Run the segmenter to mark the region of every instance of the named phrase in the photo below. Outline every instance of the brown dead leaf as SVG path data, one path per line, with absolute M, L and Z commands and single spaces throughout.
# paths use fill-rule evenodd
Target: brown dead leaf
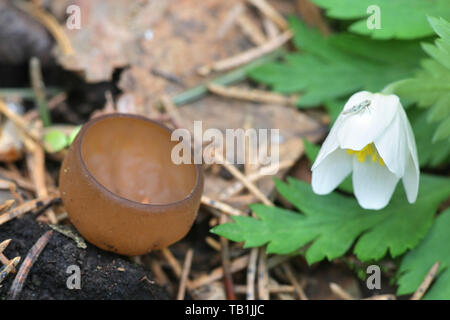
M 64 29 L 75 51 L 74 55 L 63 55 L 60 51 L 57 55 L 58 60 L 65 69 L 82 72 L 87 82 L 96 82 L 110 80 L 114 69 L 128 65 L 140 50 L 141 42 L 145 42 L 148 37 L 148 32 L 153 24 L 159 19 L 167 1 L 163 0 L 137 1 L 117 0 L 113 1 L 99 0 L 68 0 L 64 1 L 53 1 L 51 9 L 54 14 L 60 17 L 67 6 L 72 5 L 79 5 L 81 12 L 81 28 L 71 30 L 63 23 Z
M 58 54 L 58 60 L 65 69 L 82 72 L 87 82 L 110 81 L 114 69 L 129 66 L 121 75 L 119 86 L 125 93 L 131 93 L 139 112 L 145 114 L 153 101 L 164 92 L 175 93 L 197 84 L 200 78 L 195 71 L 201 66 L 237 53 L 250 47 L 250 43 L 236 26 L 229 28 L 225 34 L 219 34 L 228 15 L 242 0 L 223 1 L 219 0 L 203 0 L 200 5 L 196 0 L 157 0 L 137 1 L 117 0 L 113 1 L 99 0 L 51 1 L 51 12 L 63 21 L 64 11 L 70 3 L 81 7 L 81 29 L 70 30 L 62 24 L 75 51 L 75 55 L 66 55 Z
M 297 7 L 301 17 L 303 21 L 304 21 L 310 26 L 318 28 L 324 35 L 329 35 L 331 31 L 322 15 L 320 8 L 313 3 L 309 0 L 297 0 Z
M 248 48 L 252 45 L 236 27 L 229 28 L 224 35 L 222 31 L 228 16 L 242 0 L 225 1 L 217 0 L 203 0 L 200 6 L 196 0 L 169 1 L 163 18 L 158 23 L 151 27 L 154 35 L 153 40 L 142 43 L 142 52 L 134 57 L 131 67 L 122 73 L 119 87 L 123 90 L 134 95 L 136 104 L 145 114 L 151 108 L 151 104 L 163 93 L 173 94 L 181 92 L 187 88 L 198 84 L 203 78 L 198 76 L 197 69 L 201 66 L 235 54 Z

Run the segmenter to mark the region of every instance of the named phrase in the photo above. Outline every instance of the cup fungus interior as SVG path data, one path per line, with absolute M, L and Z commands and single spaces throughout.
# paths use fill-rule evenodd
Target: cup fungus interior
M 126 199 L 141 203 L 160 205 L 168 204 L 185 199 L 194 189 L 198 173 L 195 164 L 174 164 L 171 158 L 172 148 L 179 142 L 171 141 L 171 133 L 168 129 L 149 120 L 137 117 L 106 117 L 90 125 L 81 137 L 81 157 L 89 173 L 105 188 L 116 195 Z

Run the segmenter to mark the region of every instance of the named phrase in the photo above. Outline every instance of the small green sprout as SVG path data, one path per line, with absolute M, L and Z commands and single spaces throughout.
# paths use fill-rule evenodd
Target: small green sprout
M 73 142 L 76 136 L 81 129 L 81 125 L 75 128 L 75 129 L 71 131 L 69 135 L 60 130 L 56 129 L 51 130 L 44 135 L 43 140 L 47 150 L 48 151 L 53 153 L 61 151 L 70 146 Z

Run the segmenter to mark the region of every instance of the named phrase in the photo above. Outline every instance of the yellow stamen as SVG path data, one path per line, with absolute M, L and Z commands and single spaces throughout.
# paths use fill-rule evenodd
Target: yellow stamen
M 368 155 L 372 155 L 374 153 L 374 149 L 372 144 L 370 144 L 366 146 L 367 150 L 366 150 Z
M 365 153 L 363 152 L 359 152 L 361 153 L 357 153 L 356 156 L 359 162 L 364 162 L 365 160 Z
M 382 166 L 386 165 L 384 161 L 381 157 L 377 151 L 376 148 L 373 143 L 369 143 L 371 144 L 366 145 L 363 149 L 359 150 L 346 149 L 347 154 L 352 155 L 354 154 L 359 162 L 364 162 L 366 158 L 366 156 L 370 156 L 370 158 L 375 164 L 378 160 L 378 163 Z

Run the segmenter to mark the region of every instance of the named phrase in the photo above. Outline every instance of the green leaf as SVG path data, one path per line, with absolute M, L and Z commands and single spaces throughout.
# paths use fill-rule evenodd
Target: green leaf
M 256 81 L 269 85 L 276 91 L 283 93 L 302 92 L 298 105 L 302 107 L 313 107 L 327 101 L 348 96 L 358 90 L 379 91 L 388 83 L 413 76 L 415 69 L 419 67 L 418 61 L 425 55 L 416 41 L 378 41 L 350 34 L 338 34 L 325 38 L 315 30 L 307 27 L 297 19 L 291 17 L 290 21 L 291 27 L 294 32 L 294 43 L 303 53 L 294 53 L 285 55 L 284 61 L 269 63 L 249 71 L 249 76 Z
M 427 121 L 427 111 L 421 110 L 416 108 L 412 108 L 407 110 L 408 117 L 410 121 L 415 137 L 419 158 L 419 163 L 421 167 L 427 166 L 432 167 L 436 167 L 449 161 L 450 159 L 450 144 L 445 140 L 434 142 L 431 141 L 435 130 L 435 126 Z
M 279 208 L 256 204 L 251 207 L 259 219 L 248 217 L 234 217 L 235 222 L 215 227 L 212 232 L 234 241 L 245 242 L 245 247 L 254 247 L 268 244 L 267 253 L 289 254 L 310 243 L 306 253 L 306 260 L 311 264 L 326 258 L 330 260 L 343 256 L 355 243 L 353 251 L 361 261 L 381 259 L 389 251 L 393 258 L 402 254 L 407 250 L 414 248 L 425 235 L 432 223 L 434 214 L 439 204 L 450 195 L 450 180 L 428 175 L 422 175 L 417 201 L 413 205 L 407 202 L 400 184 L 387 207 L 379 211 L 363 210 L 354 199 L 335 192 L 325 196 L 316 195 L 307 183 L 290 178 L 287 183 L 276 181 L 277 191 L 303 213 L 302 214 Z
M 439 16 L 450 19 L 450 2 L 447 0 L 311 0 L 316 4 L 325 9 L 328 16 L 334 18 L 348 20 L 362 19 L 350 25 L 349 29 L 353 32 L 364 35 L 369 35 L 374 38 L 381 39 L 389 39 L 393 38 L 404 39 L 410 39 L 428 36 L 434 34 L 426 20 L 427 15 Z M 369 6 L 375 5 L 380 8 L 380 29 L 369 29 L 367 23 L 368 18 L 373 15 L 374 11 L 368 11 Z
M 401 82 L 396 86 L 394 90 L 400 97 L 416 102 L 419 107 L 426 108 L 430 108 L 428 119 L 432 122 L 437 122 L 442 121 L 438 124 L 432 139 L 433 142 L 450 138 L 450 23 L 442 19 L 433 18 L 429 18 L 430 23 L 435 31 L 441 37 L 436 42 L 434 46 L 429 44 L 424 44 L 422 48 L 434 59 L 428 59 L 423 61 L 421 70 L 417 73 L 415 77 Z
M 335 122 L 343 108 L 346 102 L 345 100 L 330 100 L 324 102 L 324 106 L 328 113 L 331 119 L 330 127 L 334 122 Z
M 57 152 L 63 150 L 67 145 L 67 139 L 66 135 L 62 132 L 58 130 L 52 130 L 45 134 L 44 137 L 44 143 L 48 148 L 50 152 Z
M 439 275 L 436 281 L 428 291 L 424 298 L 427 299 L 450 299 L 450 271 L 448 267 L 450 266 L 450 252 L 448 246 L 450 242 L 450 209 L 446 209 L 435 221 L 424 240 L 413 250 L 406 255 L 403 259 L 398 272 L 400 276 L 398 280 L 399 287 L 397 293 L 399 295 L 409 294 L 415 292 L 424 279 L 434 263 L 440 261 L 440 266 L 438 271 Z
M 318 154 L 320 150 L 320 146 L 317 145 L 312 143 L 305 139 L 303 141 L 304 143 L 305 153 L 307 157 L 311 163 L 314 162 L 314 161 Z
M 70 146 L 72 144 L 80 130 L 81 130 L 82 126 L 80 126 L 82 125 L 78 126 L 72 131 L 68 137 L 68 145 Z

